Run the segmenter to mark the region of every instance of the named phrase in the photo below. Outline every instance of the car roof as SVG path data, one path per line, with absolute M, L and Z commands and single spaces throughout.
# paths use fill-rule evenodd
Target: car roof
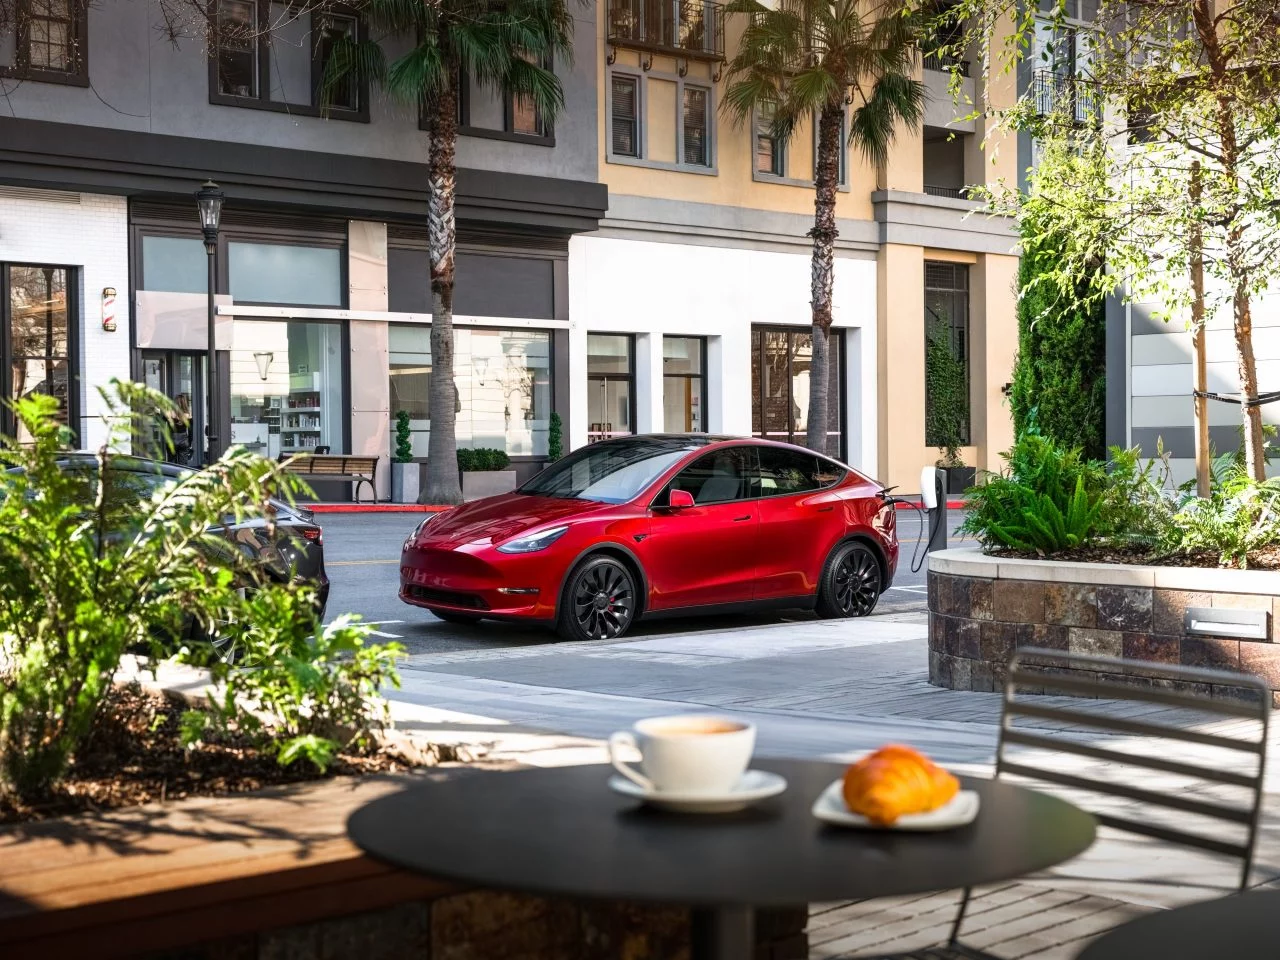
M 847 469 L 853 469 L 837 458 L 815 452 L 804 446 L 765 438 L 716 434 L 688 433 L 650 433 L 629 435 L 595 442 L 592 446 L 633 443 L 637 441 L 652 441 L 655 446 L 670 446 L 677 449 L 689 449 L 705 447 L 715 447 L 742 444 L 770 447 L 818 455 Z

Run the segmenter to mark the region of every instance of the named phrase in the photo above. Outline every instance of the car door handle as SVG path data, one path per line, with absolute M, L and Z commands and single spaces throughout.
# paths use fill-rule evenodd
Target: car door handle
M 830 505 L 822 507 L 818 507 L 816 512 L 830 512 L 834 510 L 833 506 Z
M 733 522 L 737 522 L 748 521 L 752 519 L 752 514 L 748 514 L 743 516 L 733 518 Z

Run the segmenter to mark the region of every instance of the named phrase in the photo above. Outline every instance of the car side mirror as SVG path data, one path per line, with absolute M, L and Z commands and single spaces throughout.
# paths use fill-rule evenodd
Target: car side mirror
M 670 490 L 668 506 L 672 509 L 687 509 L 695 506 L 695 502 L 693 497 L 688 491 L 679 489 Z

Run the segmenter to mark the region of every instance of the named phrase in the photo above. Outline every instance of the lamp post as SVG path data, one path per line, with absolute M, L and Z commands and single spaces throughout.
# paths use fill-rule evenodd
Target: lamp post
M 213 463 L 221 454 L 217 423 L 219 408 L 215 326 L 216 320 L 215 292 L 216 286 L 216 257 L 221 208 L 225 196 L 214 181 L 208 180 L 195 194 L 208 262 L 207 306 L 208 362 L 207 366 L 208 388 L 208 406 L 206 417 L 207 463 Z

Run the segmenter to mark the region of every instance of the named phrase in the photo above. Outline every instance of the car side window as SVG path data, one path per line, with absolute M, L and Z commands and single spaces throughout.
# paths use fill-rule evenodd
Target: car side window
M 760 495 L 765 497 L 804 493 L 821 489 L 837 482 L 844 475 L 837 466 L 814 455 L 780 448 L 762 446 L 759 450 L 760 466 Z
M 708 453 L 700 457 L 678 474 L 668 486 L 668 490 L 679 489 L 690 493 L 696 505 L 703 505 L 755 498 L 754 467 L 751 447 L 731 447 Z

